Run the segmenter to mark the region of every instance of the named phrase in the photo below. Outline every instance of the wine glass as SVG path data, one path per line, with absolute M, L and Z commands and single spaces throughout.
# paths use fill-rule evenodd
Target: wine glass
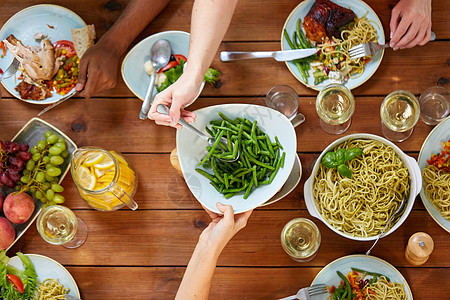
M 76 248 L 82 245 L 85 241 L 87 237 L 88 231 L 87 227 L 84 221 L 76 216 L 73 211 L 66 207 L 61 205 L 52 205 L 43 209 L 39 215 L 36 223 L 38 231 L 44 240 L 51 244 L 58 245 L 68 248 Z
M 287 223 L 283 229 L 281 235 L 281 244 L 286 253 L 294 260 L 300 262 L 307 262 L 313 259 L 316 255 L 321 243 L 321 234 L 315 223 L 305 218 L 296 218 Z
M 450 113 L 450 97 L 449 93 L 446 88 L 439 86 L 434 86 L 427 89 L 421 94 L 419 99 L 420 107 L 420 117 L 425 124 L 430 125 L 436 125 L 447 117 Z

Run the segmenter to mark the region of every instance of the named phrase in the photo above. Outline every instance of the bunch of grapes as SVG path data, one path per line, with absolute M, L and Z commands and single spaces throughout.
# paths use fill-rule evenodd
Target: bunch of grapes
M 31 158 L 26 164 L 23 175 L 20 179 L 20 183 L 16 186 L 16 190 L 25 191 L 29 191 L 35 195 L 45 206 L 50 205 L 60 204 L 65 201 L 64 197 L 60 194 L 65 189 L 58 183 L 61 172 L 60 165 L 64 163 L 65 159 L 69 157 L 69 153 L 66 147 L 66 143 L 63 138 L 59 138 L 52 131 L 47 131 L 44 135 L 45 139 L 38 142 L 35 147 L 30 148 Z
M 23 171 L 26 163 L 30 160 L 32 156 L 30 152 L 28 152 L 29 146 L 28 144 L 20 144 L 15 142 L 7 141 L 0 141 L 1 148 L 0 155 L 0 186 L 4 185 L 14 189 L 16 183 L 20 181 L 22 171 Z

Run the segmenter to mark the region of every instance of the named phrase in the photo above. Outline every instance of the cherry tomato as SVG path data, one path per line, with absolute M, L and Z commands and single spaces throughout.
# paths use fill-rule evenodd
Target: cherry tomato
M 74 45 L 71 41 L 65 40 L 61 40 L 56 42 L 55 42 L 53 46 L 55 48 L 61 48 L 67 51 L 66 56 L 71 57 L 75 55 L 76 53 Z
M 186 63 L 187 59 L 184 55 L 179 54 L 175 54 L 174 57 L 177 62 L 180 63 L 180 60 L 184 60 Z
M 3 74 L 3 71 L 0 67 L 0 74 Z
M 14 289 L 21 293 L 24 293 L 24 287 L 22 282 L 20 278 L 17 276 L 13 274 L 7 274 L 6 276 L 8 280 L 14 287 Z
M 179 63 L 176 61 L 170 61 L 168 64 L 161 68 L 158 72 L 159 73 L 166 71 L 169 69 L 174 67 L 178 65 Z

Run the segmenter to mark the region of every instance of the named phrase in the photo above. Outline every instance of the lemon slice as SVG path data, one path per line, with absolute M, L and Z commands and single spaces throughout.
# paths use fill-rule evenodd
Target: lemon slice
M 116 152 L 112 150 L 110 152 L 119 162 L 121 164 L 125 166 L 128 166 L 128 164 L 123 157 Z
M 96 179 L 95 177 L 90 171 L 87 167 L 81 166 L 78 169 L 78 180 L 80 184 L 84 189 L 93 190 L 96 184 Z
M 112 160 L 108 160 L 100 163 L 95 164 L 94 166 L 96 169 L 103 170 L 107 170 L 113 168 L 114 168 L 114 162 Z
M 95 152 L 91 154 L 85 159 L 85 160 L 83 164 L 86 166 L 92 166 L 99 163 L 105 158 L 105 154 L 100 152 Z
M 104 170 L 102 170 L 94 168 L 93 167 L 94 171 L 94 172 L 97 178 L 99 178 L 106 174 L 106 171 Z

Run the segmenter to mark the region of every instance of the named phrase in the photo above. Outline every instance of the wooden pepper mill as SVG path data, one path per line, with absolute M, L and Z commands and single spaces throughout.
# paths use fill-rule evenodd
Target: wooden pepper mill
M 430 235 L 426 233 L 422 232 L 417 232 L 410 237 L 408 244 L 405 250 L 405 257 L 408 262 L 416 266 L 424 264 L 428 259 L 434 248 L 434 242 Z

